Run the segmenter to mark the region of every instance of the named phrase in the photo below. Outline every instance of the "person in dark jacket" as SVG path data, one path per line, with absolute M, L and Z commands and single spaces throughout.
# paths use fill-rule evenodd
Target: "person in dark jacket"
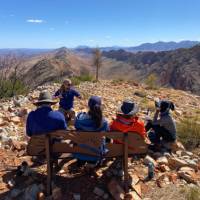
M 78 113 L 78 114 L 75 120 L 75 126 L 76 130 L 81 131 L 92 131 L 96 132 L 103 131 L 109 131 L 109 125 L 106 119 L 103 117 L 101 105 L 102 105 L 101 100 L 102 99 L 98 96 L 91 96 L 88 102 L 89 111 L 87 113 L 85 112 Z M 79 153 L 75 154 L 74 153 L 74 157 L 78 159 L 78 164 L 82 163 L 83 165 L 86 161 L 89 162 L 96 163 L 98 160 L 98 158 L 92 156 L 88 156 L 81 154 L 77 154 Z
M 55 92 L 54 97 L 54 98 L 58 98 L 60 99 L 59 106 L 59 111 L 63 113 L 65 116 L 67 121 L 74 120 L 75 116 L 75 113 L 73 109 L 74 105 L 74 97 L 81 99 L 81 96 L 79 92 L 75 90 L 72 86 L 72 83 L 70 79 L 66 79 L 61 86 L 60 89 Z
M 175 142 L 176 138 L 176 126 L 174 121 L 170 113 L 170 109 L 171 110 L 173 111 L 175 108 L 174 104 L 172 102 L 164 100 L 163 100 L 156 103 L 156 107 L 157 107 L 153 120 L 149 120 L 145 127 L 147 132 L 148 131 L 151 130 L 149 133 L 149 138 L 153 144 L 160 144 L 162 140 L 162 142 Z
M 57 130 L 65 130 L 67 127 L 64 115 L 58 111 L 53 111 L 51 107 L 50 106 L 58 102 L 53 101 L 51 96 L 49 92 L 45 91 L 40 93 L 38 101 L 33 104 L 37 106 L 37 108 L 35 111 L 31 111 L 28 116 L 26 126 L 26 134 L 29 136 L 38 135 L 51 132 Z

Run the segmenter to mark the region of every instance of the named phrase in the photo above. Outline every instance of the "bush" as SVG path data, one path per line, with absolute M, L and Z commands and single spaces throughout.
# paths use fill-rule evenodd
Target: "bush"
M 200 144 L 200 116 L 198 115 L 194 116 L 186 117 L 180 121 L 177 125 L 177 130 L 178 136 L 181 141 L 185 146 L 187 148 L 192 149 L 198 147 Z
M 28 91 L 28 89 L 22 81 L 18 80 L 16 80 L 15 84 L 10 80 L 1 80 L 0 83 L 0 99 L 5 98 L 13 97 L 13 96 L 27 93 Z
M 78 85 L 82 82 L 92 82 L 94 80 L 92 75 L 88 74 L 83 74 L 85 75 L 76 76 L 72 77 L 71 80 L 73 85 Z
M 156 75 L 157 74 L 150 74 L 145 81 L 145 83 L 148 87 L 150 89 L 158 89 L 158 79 Z

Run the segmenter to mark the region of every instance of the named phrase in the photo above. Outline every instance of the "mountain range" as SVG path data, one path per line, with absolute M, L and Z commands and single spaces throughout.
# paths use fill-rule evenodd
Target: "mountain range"
M 121 66 L 120 70 L 115 68 L 110 68 L 110 72 L 121 73 L 122 71 L 124 76 L 128 79 L 132 79 L 131 75 L 137 72 L 137 76 L 140 80 L 144 80 L 151 74 L 155 74 L 159 81 L 160 85 L 165 86 L 173 87 L 173 88 L 191 91 L 195 93 L 200 94 L 200 44 L 188 49 L 179 49 L 171 51 L 153 52 L 141 52 L 135 53 L 129 52 L 122 50 L 115 51 L 103 52 L 103 56 L 118 61 L 124 62 L 130 65 L 131 67 L 128 72 L 125 67 Z
M 172 42 L 164 42 L 160 41 L 155 43 L 145 43 L 138 46 L 128 47 L 117 46 L 105 47 L 100 47 L 101 51 L 105 51 L 118 50 L 122 49 L 123 50 L 133 52 L 137 52 L 142 51 L 140 52 L 152 51 L 156 52 L 163 51 L 168 51 L 177 49 L 182 48 L 190 48 L 196 45 L 200 44 L 200 42 L 198 41 L 192 41 L 187 40 L 183 41 L 177 42 L 170 41 Z M 92 52 L 92 48 L 88 46 L 79 46 L 73 50 L 84 53 L 90 53 Z
M 185 40 L 186 41 L 174 42 L 164 42 L 160 41 L 155 43 L 145 43 L 138 46 L 127 47 L 119 46 L 103 47 L 99 47 L 101 51 L 105 51 L 118 50 L 122 49 L 126 51 L 134 52 L 143 51 L 141 52 L 152 51 L 157 52 L 162 51 L 166 51 L 173 50 L 181 48 L 189 48 L 194 46 L 200 43 L 199 41 L 195 41 Z M 6 55 L 13 54 L 17 56 L 22 56 L 26 57 L 36 55 L 38 55 L 50 52 L 55 50 L 57 49 L 45 49 L 39 48 L 41 49 L 21 48 L 3 48 L 5 49 L 0 49 L 0 55 Z M 75 52 L 88 54 L 92 53 L 93 48 L 88 46 L 82 46 L 84 45 L 73 48 L 68 48 L 71 50 Z
M 157 77 L 160 85 L 163 86 L 190 91 L 197 94 L 200 94 L 200 44 L 190 48 L 182 48 L 174 50 L 154 52 L 156 51 L 134 52 L 127 51 L 120 49 L 121 50 L 102 51 L 102 66 L 100 70 L 100 77 L 104 79 L 119 79 L 140 81 L 144 81 L 151 74 L 155 74 Z M 29 50 L 24 57 L 24 53 L 18 55 L 18 59 L 21 59 L 20 71 L 22 75 L 22 79 L 26 82 L 26 84 L 34 88 L 35 87 L 49 82 L 61 80 L 66 77 L 78 76 L 81 74 L 95 74 L 95 68 L 92 63 L 92 48 L 87 48 L 87 52 L 66 48 L 63 47 L 58 49 L 40 50 L 35 50 L 32 55 Z

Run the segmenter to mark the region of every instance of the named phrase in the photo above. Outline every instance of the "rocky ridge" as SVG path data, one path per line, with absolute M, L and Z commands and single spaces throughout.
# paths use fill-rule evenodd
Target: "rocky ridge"
M 45 164 L 38 167 L 28 167 L 33 164 L 25 151 L 27 140 L 25 133 L 25 123 L 28 112 L 35 108 L 32 103 L 37 97 L 40 91 L 45 89 L 49 90 L 52 94 L 59 88 L 59 84 L 43 85 L 31 92 L 26 96 L 19 96 L 9 100 L 1 101 L 0 124 L 0 173 L 1 177 L 0 182 L 0 199 L 44 199 L 43 194 L 46 169 Z M 134 199 L 149 199 L 155 200 L 160 198 L 165 199 L 185 199 L 184 193 L 177 196 L 177 192 L 179 195 L 179 190 L 185 186 L 199 188 L 200 178 L 200 163 L 199 154 L 187 151 L 183 146 L 179 144 L 174 149 L 172 154 L 164 153 L 155 153 L 151 152 L 145 157 L 140 157 L 136 156 L 129 159 L 130 192 Z M 81 93 L 84 99 L 75 101 L 75 111 L 86 111 L 87 105 L 87 100 L 90 95 L 98 95 L 103 97 L 104 115 L 110 120 L 114 117 L 117 109 L 121 102 L 125 99 L 131 99 L 138 103 L 140 107 L 140 117 L 144 120 L 147 107 L 153 111 L 154 107 L 154 97 L 168 98 L 174 102 L 177 108 L 174 114 L 174 118 L 178 121 L 185 116 L 190 116 L 200 110 L 200 97 L 192 94 L 177 90 L 161 88 L 158 90 L 149 90 L 143 85 L 139 85 L 133 82 L 102 81 L 98 83 L 91 83 L 85 82 L 76 87 Z M 84 171 L 73 171 L 73 160 L 64 165 L 64 167 L 58 172 L 54 187 L 53 195 L 55 199 L 63 198 L 72 199 L 124 199 L 125 197 L 122 185 L 122 180 L 123 172 L 120 160 L 113 160 L 109 161 L 101 168 L 93 170 L 92 174 Z M 154 168 L 155 176 L 152 180 L 147 181 L 148 171 L 148 162 L 154 163 L 155 169 Z M 23 172 L 24 175 L 16 178 L 16 169 L 25 160 L 28 165 Z M 172 192 L 165 198 L 166 191 Z M 57 105 L 53 108 L 57 109 Z M 130 198 L 126 195 L 126 199 Z

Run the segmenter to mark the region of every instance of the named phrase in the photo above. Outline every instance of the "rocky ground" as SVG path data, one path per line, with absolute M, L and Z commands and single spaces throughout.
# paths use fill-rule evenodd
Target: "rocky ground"
M 46 164 L 36 166 L 26 154 L 27 137 L 25 135 L 25 123 L 28 112 L 34 108 L 32 102 L 37 98 L 40 91 L 44 89 L 48 89 L 52 93 L 60 87 L 57 83 L 52 85 L 42 86 L 33 91 L 26 96 L 19 96 L 13 99 L 1 101 L 0 108 L 0 199 L 45 199 L 43 195 L 44 186 L 46 178 Z M 186 188 L 195 188 L 200 186 L 200 159 L 197 151 L 191 152 L 184 149 L 180 142 L 174 149 L 172 154 L 166 153 L 155 153 L 149 152 L 149 155 L 142 157 L 135 156 L 129 159 L 130 191 L 134 199 L 138 199 L 155 200 L 159 199 L 166 200 L 173 199 L 178 200 L 186 199 Z M 140 110 L 139 116 L 145 120 L 145 113 L 147 109 L 154 111 L 154 101 L 155 97 L 171 99 L 176 105 L 176 110 L 173 114 L 174 118 L 178 121 L 185 117 L 195 114 L 199 115 L 200 107 L 200 97 L 186 92 L 170 89 L 162 88 L 158 90 L 150 90 L 143 85 L 139 85 L 133 82 L 107 81 L 102 81 L 99 83 L 83 83 L 77 87 L 84 99 L 75 101 L 75 111 L 85 111 L 87 107 L 87 99 L 92 95 L 98 95 L 103 97 L 104 116 L 110 120 L 115 116 L 117 108 L 124 99 L 131 99 L 138 103 Z M 54 199 L 124 199 L 123 182 L 123 173 L 120 159 L 107 161 L 103 167 L 93 170 L 88 170 L 89 166 L 81 169 L 77 169 L 75 160 L 67 160 L 54 178 L 53 191 Z M 155 177 L 147 181 L 149 161 L 155 164 Z M 23 161 L 26 161 L 20 170 L 16 171 L 17 167 L 21 165 Z M 57 105 L 53 108 L 57 109 Z

